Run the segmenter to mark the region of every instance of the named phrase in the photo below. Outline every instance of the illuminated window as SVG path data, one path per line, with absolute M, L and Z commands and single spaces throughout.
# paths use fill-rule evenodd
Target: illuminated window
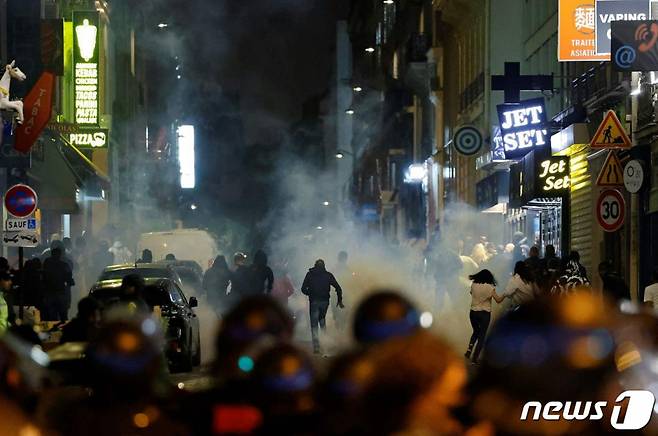
M 194 126 L 190 125 L 181 125 L 178 129 L 178 152 L 180 172 L 180 186 L 184 189 L 191 189 L 195 187 L 195 137 Z

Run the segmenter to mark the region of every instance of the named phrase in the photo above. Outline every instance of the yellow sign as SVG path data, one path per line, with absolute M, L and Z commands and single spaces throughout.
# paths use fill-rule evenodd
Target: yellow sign
M 614 151 L 610 151 L 596 181 L 597 186 L 606 187 L 620 186 L 623 185 L 623 168 L 619 159 Z
M 617 116 L 614 111 L 608 111 L 605 116 L 602 122 L 599 126 L 590 144 L 591 148 L 595 149 L 600 148 L 630 148 L 632 144 L 631 141 Z
M 596 21 L 595 0 L 559 0 L 558 25 L 558 61 L 610 61 L 610 55 L 597 55 L 596 42 Z

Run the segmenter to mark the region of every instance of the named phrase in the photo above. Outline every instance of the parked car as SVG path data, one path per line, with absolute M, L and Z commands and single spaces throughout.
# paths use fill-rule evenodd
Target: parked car
M 182 288 L 186 294 L 191 295 L 199 296 L 203 295 L 203 289 L 202 285 L 203 279 L 203 275 L 200 269 L 190 267 L 183 265 L 174 265 L 173 268 L 180 278 L 182 282 Z
M 145 279 L 160 278 L 166 278 L 175 282 L 179 287 L 183 287 L 183 282 L 172 265 L 161 263 L 137 263 L 135 264 L 126 264 L 112 265 L 105 268 L 97 280 L 97 284 L 106 281 L 120 280 L 130 274 L 137 274 Z
M 200 331 L 199 320 L 193 309 L 198 306 L 197 298 L 193 297 L 188 300 L 178 284 L 169 278 L 145 278 L 146 285 L 143 292 L 143 298 L 150 308 L 160 307 L 159 311 L 166 342 L 164 351 L 171 371 L 190 371 L 195 366 L 201 365 Z M 106 310 L 120 301 L 120 293 L 121 279 L 99 281 L 91 290 L 89 295 L 100 301 Z

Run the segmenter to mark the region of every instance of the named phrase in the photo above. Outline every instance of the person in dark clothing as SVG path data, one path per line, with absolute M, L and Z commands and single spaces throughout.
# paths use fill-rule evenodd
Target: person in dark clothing
M 24 266 L 23 279 L 21 290 L 22 306 L 32 306 L 43 311 L 44 288 L 42 268 L 41 260 L 37 257 L 36 257 L 27 261 Z
M 91 338 L 98 328 L 101 320 L 100 303 L 92 297 L 84 297 L 78 303 L 78 313 L 71 321 L 64 326 L 60 343 L 73 342 L 89 342 Z
M 542 273 L 541 272 L 541 261 L 539 255 L 539 248 L 536 246 L 532 246 L 529 251 L 529 257 L 525 261 L 526 265 L 535 279 L 534 281 L 538 283 L 541 278 Z
M 545 247 L 545 257 L 540 261 L 541 277 L 538 283 L 543 293 L 547 293 L 553 286 L 559 277 L 561 268 L 561 264 L 560 260 L 556 255 L 555 245 L 549 244 Z
M 144 279 L 139 274 L 128 274 L 123 278 L 120 290 L 120 301 L 128 310 L 131 314 L 135 314 L 139 313 L 144 314 L 148 314 L 152 312 L 152 310 L 143 298 L 143 291 L 145 287 Z
M 8 260 L 4 257 L 0 257 L 0 272 L 10 272 L 10 266 Z
M 229 297 L 232 303 L 237 303 L 242 298 L 250 294 L 249 289 L 249 268 L 245 265 L 247 257 L 243 252 L 237 252 L 234 256 L 234 262 L 235 268 L 230 275 L 231 289 Z
M 309 297 L 310 320 L 314 354 L 320 353 L 320 345 L 318 333 L 318 326 L 324 331 L 326 328 L 326 314 L 328 309 L 330 297 L 330 286 L 335 289 L 337 296 L 337 307 L 344 308 L 342 297 L 342 289 L 332 274 L 326 270 L 324 261 L 320 259 L 315 262 L 315 266 L 307 273 L 302 286 L 302 292 Z
M 175 255 L 172 253 L 170 253 L 165 256 L 165 260 L 170 261 L 175 261 L 176 259 Z
M 141 258 L 135 263 L 152 263 L 153 261 L 153 255 L 150 249 L 144 249 L 142 253 Z
M 631 299 L 629 287 L 628 286 L 621 275 L 615 271 L 612 263 L 610 260 L 599 263 L 599 274 L 603 283 L 603 294 L 615 301 L 618 302 Z
M 224 312 L 227 307 L 227 289 L 230 281 L 231 275 L 226 259 L 223 255 L 216 257 L 211 267 L 205 273 L 203 277 L 202 286 L 208 297 L 208 300 L 213 308 L 218 314 Z
M 68 263 L 62 259 L 63 253 L 61 247 L 52 248 L 50 257 L 45 260 L 43 267 L 45 290 L 44 304 L 45 314 L 44 320 L 53 321 L 68 321 L 68 305 L 70 301 L 70 287 L 74 285 L 72 271 Z
M 99 276 L 106 267 L 113 264 L 114 260 L 113 254 L 109 252 L 109 243 L 103 240 L 99 242 L 98 249 L 93 255 L 92 266 L 89 272 L 88 282 L 92 283 L 96 282 Z
M 270 294 L 273 286 L 274 277 L 272 269 L 267 264 L 268 261 L 267 256 L 261 249 L 255 252 L 253 264 L 249 267 L 249 271 L 248 275 L 249 279 L 249 288 L 248 290 L 250 294 L 264 294 L 262 293 Z

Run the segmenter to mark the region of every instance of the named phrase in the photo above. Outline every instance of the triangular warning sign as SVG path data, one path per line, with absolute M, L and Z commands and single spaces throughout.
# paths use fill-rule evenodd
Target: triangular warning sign
M 603 187 L 618 186 L 623 185 L 623 168 L 619 159 L 614 151 L 610 151 L 600 172 L 597 178 L 596 184 Z
M 610 110 L 606 114 L 602 122 L 599 126 L 590 144 L 591 148 L 630 148 L 632 144 L 625 130 L 622 126 L 617 116 L 614 111 Z

